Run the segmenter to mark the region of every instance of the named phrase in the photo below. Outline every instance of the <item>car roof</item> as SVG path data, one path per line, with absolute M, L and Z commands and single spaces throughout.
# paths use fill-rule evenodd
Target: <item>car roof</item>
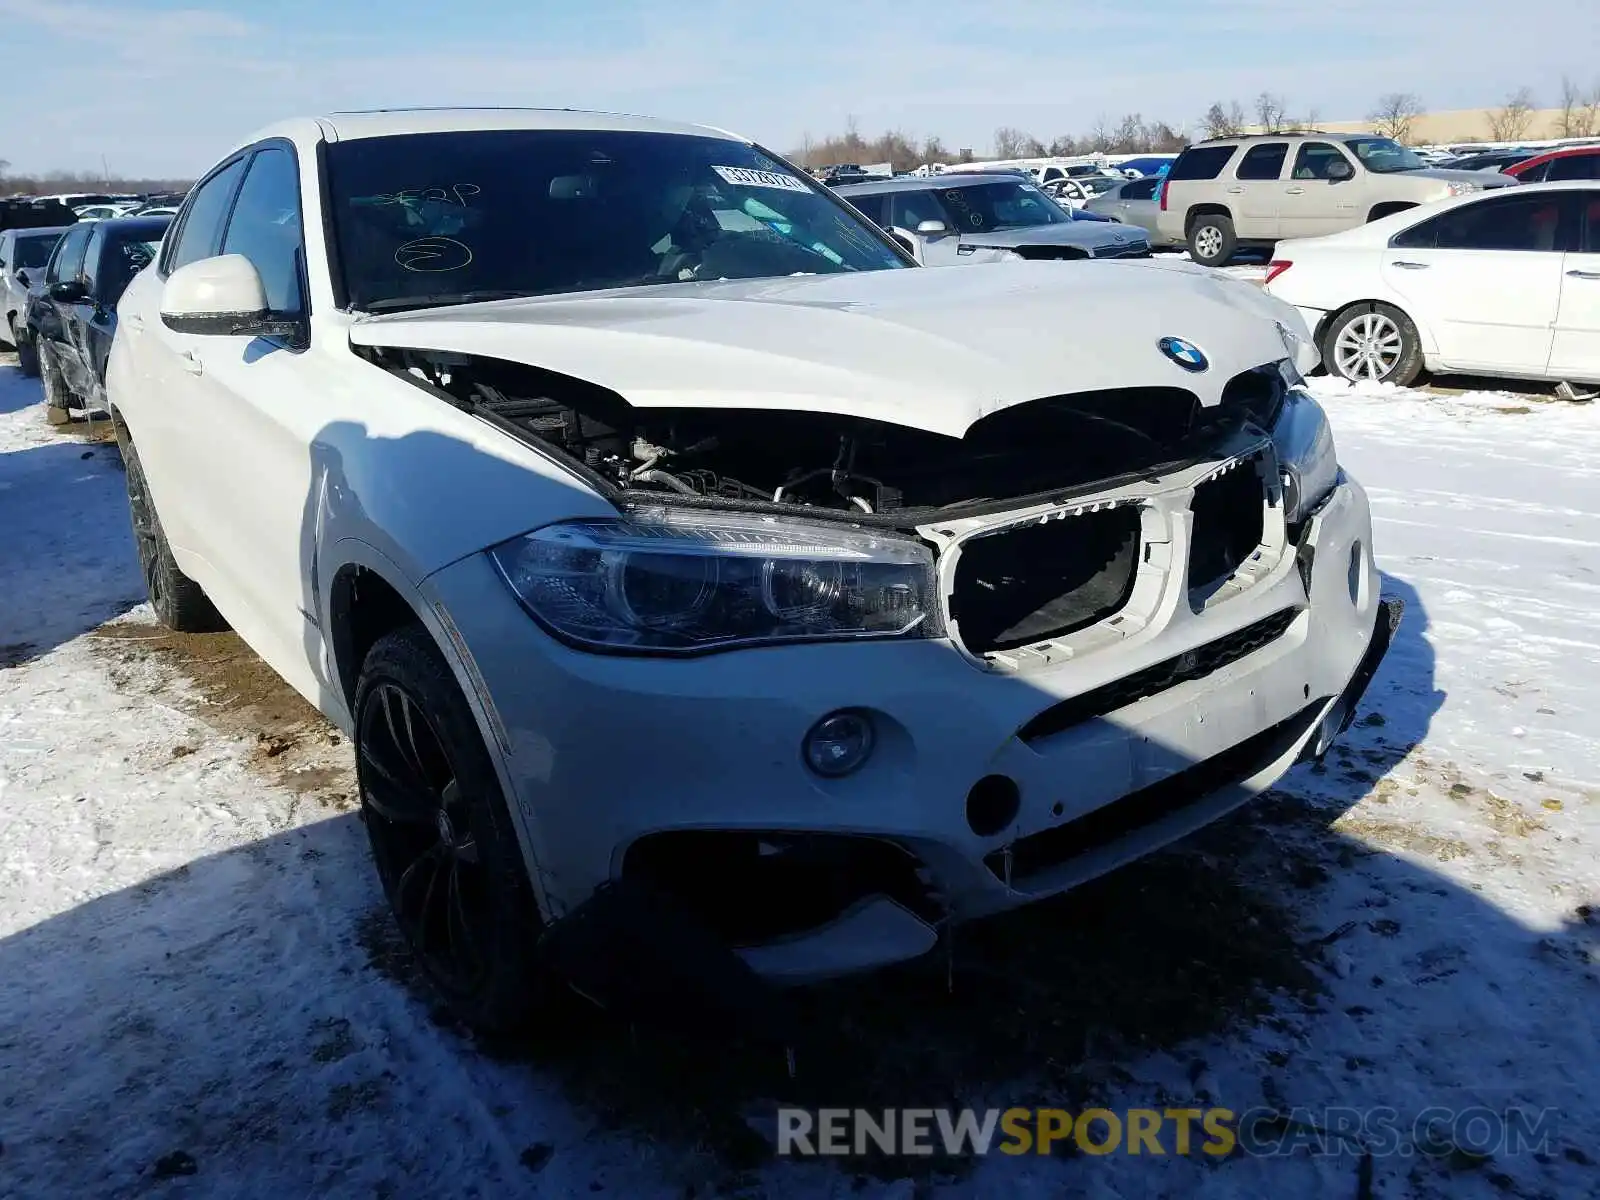
M 832 190 L 841 195 L 863 194 L 869 192 L 916 191 L 990 184 L 1008 179 L 1019 182 L 1034 183 L 1030 175 L 996 171 L 992 172 L 947 172 L 939 175 L 886 178 L 882 180 L 841 185 Z
M 17 240 L 61 234 L 72 226 L 55 226 L 53 227 L 27 227 L 13 228 L 3 231 L 4 235 L 12 236 Z
M 1600 154 L 1600 143 L 1558 148 L 1538 154 L 1514 165 L 1524 170 L 1529 169 L 1545 161 L 1570 157 Z
M 270 137 L 336 142 L 400 135 L 445 132 L 507 130 L 579 130 L 673 134 L 720 138 L 748 143 L 749 139 L 723 129 L 641 116 L 563 108 L 463 107 L 411 107 L 328 113 L 318 117 L 290 118 L 257 131 L 234 148 L 242 148 Z
M 128 217 L 110 218 L 93 223 L 97 228 L 106 229 L 115 234 L 149 235 L 162 233 L 171 225 L 171 216 L 126 216 Z

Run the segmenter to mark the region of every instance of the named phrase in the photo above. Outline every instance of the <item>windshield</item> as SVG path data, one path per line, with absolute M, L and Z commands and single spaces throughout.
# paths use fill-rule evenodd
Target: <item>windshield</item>
M 1036 185 L 1018 180 L 1002 180 L 997 182 L 940 189 L 934 193 L 945 212 L 953 229 L 977 232 L 1022 228 L 1069 222 L 1071 218 Z
M 901 268 L 910 263 L 887 238 L 824 188 L 747 144 L 719 138 L 657 133 L 562 130 L 496 130 L 407 135 L 333 143 L 327 148 L 330 200 L 338 247 L 336 271 L 352 307 L 378 311 L 515 295 L 538 295 L 649 284 Z
M 27 237 L 18 236 L 15 241 L 15 269 L 37 269 L 45 266 L 57 241 L 61 235 L 57 232 L 48 235 Z
M 1421 169 L 1429 165 L 1415 153 L 1389 138 L 1379 137 L 1345 138 L 1345 145 L 1354 152 L 1367 170 L 1376 173 L 1391 173 Z

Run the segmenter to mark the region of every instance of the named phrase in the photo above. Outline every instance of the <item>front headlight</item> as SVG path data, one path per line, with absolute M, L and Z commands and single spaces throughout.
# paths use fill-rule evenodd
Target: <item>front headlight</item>
M 929 548 L 911 538 L 817 521 L 659 507 L 637 509 L 622 517 L 557 523 L 512 540 L 489 553 L 524 608 L 553 633 L 586 649 L 681 654 L 739 646 L 809 640 L 935 635 L 939 624 L 933 556 Z
M 1291 390 L 1271 434 L 1283 479 L 1286 521 L 1292 525 L 1304 520 L 1336 486 L 1339 472 L 1336 450 L 1330 425 L 1322 408 L 1309 394 L 1299 390 Z

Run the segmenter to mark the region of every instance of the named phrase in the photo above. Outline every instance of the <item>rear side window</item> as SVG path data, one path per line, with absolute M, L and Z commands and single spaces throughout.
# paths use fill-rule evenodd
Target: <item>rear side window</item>
M 853 206 L 879 226 L 887 228 L 889 224 L 888 212 L 889 198 L 884 194 L 855 194 L 844 198 Z
M 1236 171 L 1236 177 L 1241 180 L 1276 180 L 1280 177 L 1287 154 L 1287 142 L 1255 144 L 1246 152 Z
M 1161 181 L 1159 178 L 1147 178 L 1134 181 L 1122 186 L 1119 193 L 1118 198 L 1124 200 L 1149 200 L 1153 198 L 1157 187 Z
M 197 187 L 164 265 L 165 270 L 170 273 L 189 263 L 215 256 L 218 252 L 224 224 L 228 216 L 236 186 L 245 166 L 245 159 L 240 157 Z
M 1546 177 L 1549 181 L 1580 180 L 1592 180 L 1600 177 L 1600 154 L 1583 154 L 1570 156 L 1552 160 Z
M 1516 178 L 1525 183 L 1545 182 L 1552 163 L 1548 161 L 1516 174 Z
M 1192 147 L 1183 152 L 1174 163 L 1167 176 L 1169 180 L 1211 180 L 1217 178 L 1236 152 L 1237 146 L 1214 146 Z
M 1495 198 L 1454 209 L 1397 235 L 1392 241 L 1394 247 L 1409 248 L 1541 252 L 1561 252 L 1566 239 L 1562 235 L 1563 192 Z

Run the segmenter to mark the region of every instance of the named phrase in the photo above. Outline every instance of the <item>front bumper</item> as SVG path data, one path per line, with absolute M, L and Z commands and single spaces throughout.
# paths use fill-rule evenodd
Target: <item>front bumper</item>
M 458 625 L 504 766 L 549 918 L 559 918 L 644 857 L 670 858 L 672 844 L 717 848 L 684 869 L 710 923 L 726 916 L 746 961 L 767 977 L 798 981 L 905 960 L 933 947 L 938 924 L 1000 911 L 1068 889 L 1195 831 L 1266 787 L 1304 755 L 1320 752 L 1346 722 L 1386 647 L 1365 493 L 1346 478 L 1299 533 L 1298 546 L 1252 587 L 1196 615 L 1184 610 L 1123 645 L 1017 675 L 983 670 L 942 640 L 802 645 L 673 660 L 586 654 L 551 641 L 520 609 L 486 559 L 475 555 L 432 576 L 428 587 Z M 833 884 L 887 847 L 906 862 L 878 892 L 867 878 L 841 890 L 838 911 L 809 926 L 752 936 L 750 917 L 776 896 L 746 890 L 750 872 L 721 872 L 726 846 L 706 834 L 742 835 L 753 861 L 798 839 L 821 838 Z M 843 708 L 867 710 L 878 728 L 878 747 L 864 767 L 844 779 L 820 779 L 801 762 L 801 740 L 819 716 Z M 975 785 L 999 775 L 1015 786 L 1016 809 L 999 829 L 979 833 L 968 809 Z M 1105 711 L 1056 719 L 1086 694 L 1110 695 L 1131 676 L 1168 671 L 1177 682 Z M 840 845 L 873 848 L 865 855 L 833 855 Z

